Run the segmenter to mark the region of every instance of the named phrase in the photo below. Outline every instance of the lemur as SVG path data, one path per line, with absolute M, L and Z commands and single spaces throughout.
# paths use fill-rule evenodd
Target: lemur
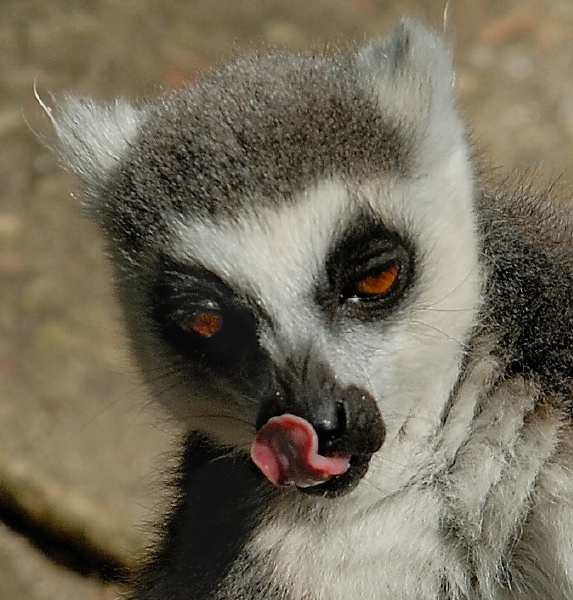
M 160 544 L 133 584 L 130 600 L 570 600 L 573 596 L 573 457 L 571 427 L 573 356 L 573 219 L 570 207 L 523 185 L 491 188 L 478 172 L 465 128 L 455 106 L 454 77 L 448 45 L 416 20 L 403 19 L 388 36 L 346 54 L 302 55 L 283 53 L 243 58 L 154 103 L 99 105 L 89 98 L 67 97 L 49 112 L 59 139 L 59 155 L 82 183 L 84 204 L 105 235 L 115 269 L 117 290 L 135 355 L 154 395 L 179 416 L 188 432 L 177 479 L 178 499 L 164 526 Z

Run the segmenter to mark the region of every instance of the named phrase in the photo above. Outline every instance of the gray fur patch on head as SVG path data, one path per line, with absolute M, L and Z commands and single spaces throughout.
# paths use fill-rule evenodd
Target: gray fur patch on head
M 346 57 L 313 57 L 279 54 L 266 57 L 246 59 L 233 64 L 169 101 L 155 111 L 139 148 L 142 157 L 136 166 L 125 165 L 125 181 L 157 187 L 162 196 L 169 196 L 177 210 L 184 214 L 190 211 L 213 214 L 233 212 L 256 199 L 264 202 L 281 201 L 330 176 L 361 178 L 392 169 L 405 173 L 410 149 L 401 132 L 399 120 L 379 112 L 371 89 L 365 88 L 351 61 Z M 146 171 L 140 169 L 145 163 Z
M 145 109 L 135 109 L 122 102 L 102 108 L 89 99 L 68 98 L 58 117 L 51 117 L 61 142 L 61 155 L 83 180 L 91 214 L 114 240 L 122 242 L 117 249 L 131 260 L 152 260 L 160 245 L 168 240 L 175 224 L 188 218 L 236 219 L 261 207 L 288 202 L 319 182 L 332 179 L 357 183 L 378 179 L 387 173 L 402 179 L 431 173 L 436 163 L 444 163 L 460 142 L 463 133 L 453 109 L 451 84 L 453 78 L 449 55 L 439 40 L 415 22 L 405 21 L 386 39 L 363 47 L 357 54 L 333 56 L 299 56 L 284 53 L 240 60 L 206 78 L 200 83 Z
M 319 181 L 335 176 L 343 179 L 362 180 L 390 171 L 406 174 L 411 150 L 398 119 L 379 111 L 371 85 L 365 86 L 350 57 L 307 57 L 279 54 L 266 57 L 241 60 L 152 109 L 142 129 L 137 149 L 122 166 L 108 191 L 109 203 L 104 223 L 115 232 L 135 232 L 129 243 L 141 241 L 141 234 L 158 225 L 167 215 L 234 218 L 259 206 L 285 202 Z

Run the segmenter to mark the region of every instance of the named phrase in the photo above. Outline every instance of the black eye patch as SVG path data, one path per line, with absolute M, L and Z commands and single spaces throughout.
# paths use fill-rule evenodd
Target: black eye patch
M 367 215 L 355 220 L 355 224 L 345 231 L 334 243 L 329 253 L 326 265 L 326 285 L 318 291 L 317 300 L 333 319 L 342 316 L 364 320 L 371 320 L 381 318 L 394 308 L 403 296 L 412 282 L 415 258 L 412 245 L 397 234 L 389 230 L 371 215 Z
M 255 316 L 245 301 L 237 296 L 229 286 L 205 269 L 178 266 L 171 266 L 160 274 L 152 293 L 153 318 L 159 324 L 162 337 L 177 353 L 213 369 L 228 369 L 242 362 L 258 348 L 257 325 Z

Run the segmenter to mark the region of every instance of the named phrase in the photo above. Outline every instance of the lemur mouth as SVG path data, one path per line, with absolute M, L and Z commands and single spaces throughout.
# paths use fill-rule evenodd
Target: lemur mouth
M 340 475 L 334 476 L 325 482 L 320 484 L 309 487 L 299 488 L 301 492 L 311 495 L 316 495 L 328 498 L 336 498 L 347 494 L 355 488 L 363 477 L 367 473 L 372 455 L 352 455 L 349 461 L 349 467 L 345 473 Z
M 303 493 L 330 497 L 342 496 L 352 490 L 367 472 L 371 454 L 357 455 L 342 453 L 322 454 L 319 450 L 319 440 L 315 427 L 305 419 L 288 413 L 270 418 L 259 430 L 251 448 L 251 458 L 262 473 L 274 486 L 282 487 L 294 485 Z

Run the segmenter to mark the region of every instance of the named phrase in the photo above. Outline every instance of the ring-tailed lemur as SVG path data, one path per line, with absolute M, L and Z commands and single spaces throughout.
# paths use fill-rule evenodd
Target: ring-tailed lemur
M 117 271 L 117 285 L 136 355 L 156 396 L 179 414 L 190 428 L 178 481 L 179 501 L 165 527 L 163 541 L 129 596 L 138 600 L 455 600 L 570 600 L 573 596 L 573 459 L 571 425 L 573 358 L 573 220 L 569 211 L 527 191 L 486 192 L 476 175 L 463 125 L 454 107 L 451 59 L 442 42 L 417 22 L 404 20 L 389 37 L 344 56 L 274 55 L 240 60 L 179 93 L 139 109 L 122 102 L 102 108 L 88 99 L 71 99 L 53 118 L 65 161 L 84 182 L 86 206 L 105 232 Z

